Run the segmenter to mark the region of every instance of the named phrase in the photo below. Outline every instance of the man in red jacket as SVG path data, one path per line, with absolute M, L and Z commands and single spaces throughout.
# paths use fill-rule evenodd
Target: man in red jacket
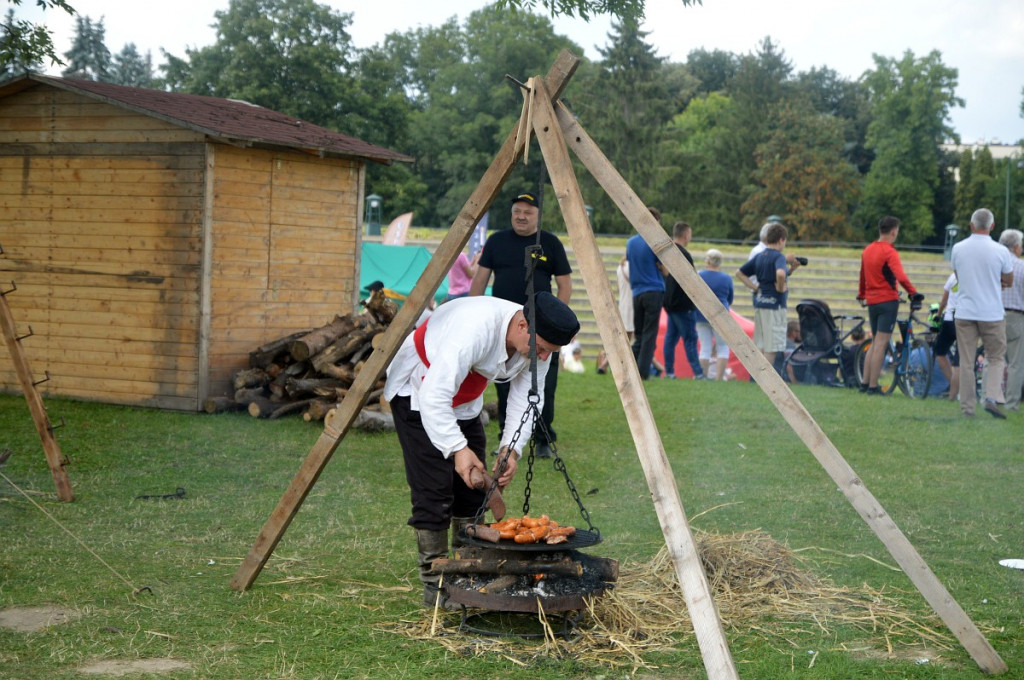
M 885 216 L 879 222 L 879 239 L 867 245 L 862 254 L 858 299 L 867 304 L 869 312 L 869 321 L 873 339 L 865 359 L 865 384 L 860 388 L 870 394 L 881 393 L 878 380 L 887 347 L 897 321 L 899 298 L 897 283 L 904 288 L 913 300 L 919 301 L 924 297 L 919 295 L 902 268 L 900 258 L 893 244 L 898 237 L 900 222 L 897 217 Z

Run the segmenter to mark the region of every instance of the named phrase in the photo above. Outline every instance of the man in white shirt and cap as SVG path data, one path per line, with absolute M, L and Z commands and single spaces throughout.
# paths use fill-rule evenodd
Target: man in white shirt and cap
M 438 595 L 438 576 L 429 573 L 433 560 L 448 556 L 449 527 L 457 532 L 472 520 L 484 501 L 488 489 L 479 483 L 485 476 L 486 435 L 479 417 L 483 404 L 483 392 L 492 381 L 508 382 L 510 386 L 505 425 L 493 471 L 499 490 L 509 485 L 516 473 L 518 459 L 533 430 L 535 414 L 543 408 L 543 386 L 552 353 L 571 341 L 581 327 L 576 316 L 566 304 L 550 293 L 542 292 L 535 295 L 537 371 L 537 409 L 531 409 L 530 307 L 491 297 L 458 298 L 441 306 L 406 339 L 389 367 L 384 397 L 390 402 L 411 492 L 412 514 L 407 523 L 415 529 L 419 556 L 419 575 L 424 587 L 424 603 L 433 606 Z M 511 455 L 506 455 L 515 438 Z

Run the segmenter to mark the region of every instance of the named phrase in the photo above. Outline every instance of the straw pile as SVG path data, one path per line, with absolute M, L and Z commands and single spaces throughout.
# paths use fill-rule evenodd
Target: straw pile
M 772 639 L 792 651 L 806 648 L 800 639 L 819 640 L 837 626 L 853 626 L 881 648 L 877 653 L 894 655 L 894 646 L 913 649 L 913 653 L 935 657 L 938 650 L 951 650 L 955 642 L 934 615 L 923 617 L 903 609 L 894 597 L 862 586 L 860 590 L 833 587 L 800 568 L 794 552 L 760 530 L 728 535 L 697 532 L 694 537 L 724 625 L 729 633 L 751 633 Z M 544 657 L 572 658 L 581 663 L 612 667 L 655 668 L 646 657 L 652 653 L 679 651 L 680 646 L 694 650 L 693 630 L 670 555 L 664 547 L 648 564 L 623 565 L 617 585 L 584 612 L 574 639 L 566 641 L 553 635 L 559 625 L 540 621 L 546 633 L 543 645 L 516 638 L 493 638 L 458 632 L 459 615 L 441 611 L 428 612 L 424 620 L 405 622 L 392 630 L 417 639 L 432 640 L 461 655 L 501 654 L 519 663 L 530 664 Z

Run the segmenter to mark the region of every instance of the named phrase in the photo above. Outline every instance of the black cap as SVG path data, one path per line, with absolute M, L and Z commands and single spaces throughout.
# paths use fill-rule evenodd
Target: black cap
M 574 312 L 563 302 L 549 292 L 543 291 L 535 294 L 536 320 L 536 331 L 538 336 L 552 345 L 561 346 L 568 345 L 580 329 L 580 324 Z M 528 303 L 523 310 L 527 320 L 531 318 Z
M 368 285 L 367 289 L 372 292 L 377 291 L 381 291 L 385 288 L 383 282 L 379 280 L 375 280 Z
M 524 202 L 529 204 L 535 207 L 539 207 L 536 197 L 530 193 L 521 193 L 512 199 L 511 203 L 514 204 L 518 202 Z

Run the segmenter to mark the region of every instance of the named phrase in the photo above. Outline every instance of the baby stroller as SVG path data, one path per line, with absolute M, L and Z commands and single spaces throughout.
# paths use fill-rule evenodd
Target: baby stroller
M 839 315 L 833 316 L 827 303 L 821 300 L 805 299 L 796 305 L 802 341 L 784 361 L 783 376 L 788 373 L 787 366 L 793 366 L 795 375 L 802 376 L 801 383 L 853 387 L 858 385 L 856 374 L 852 367 L 852 362 L 844 361 L 844 354 L 852 351 L 843 344 L 849 336 L 863 327 L 864 318 L 860 316 Z M 850 329 L 845 332 L 841 329 L 844 322 L 852 322 Z

